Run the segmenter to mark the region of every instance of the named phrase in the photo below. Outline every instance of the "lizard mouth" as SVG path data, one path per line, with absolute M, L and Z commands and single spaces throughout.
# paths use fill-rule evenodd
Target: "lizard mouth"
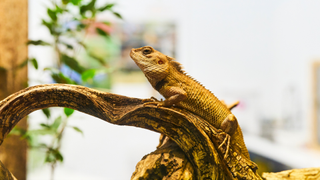
M 130 57 L 134 60 L 137 60 L 135 59 L 136 55 L 136 49 L 132 48 L 130 53 Z
M 138 63 L 137 60 L 139 59 L 143 60 L 143 58 L 140 52 L 139 53 L 140 48 L 135 48 L 137 49 L 133 48 L 132 48 L 130 52 L 130 57 L 137 63 Z

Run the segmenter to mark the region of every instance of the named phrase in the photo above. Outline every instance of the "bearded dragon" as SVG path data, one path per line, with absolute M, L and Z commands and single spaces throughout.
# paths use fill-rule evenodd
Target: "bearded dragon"
M 231 136 L 231 143 L 229 138 L 230 145 L 238 147 L 245 158 L 250 159 L 248 151 L 243 140 L 243 135 L 236 118 L 231 112 L 229 108 L 212 93 L 197 81 L 190 76 L 186 74 L 181 65 L 171 57 L 165 55 L 149 46 L 133 49 L 131 49 L 130 56 L 142 71 L 155 90 L 165 97 L 165 101 L 160 101 L 146 102 L 145 105 L 152 104 L 159 106 L 170 107 L 174 106 L 186 109 L 203 118 L 216 128 L 221 130 Z

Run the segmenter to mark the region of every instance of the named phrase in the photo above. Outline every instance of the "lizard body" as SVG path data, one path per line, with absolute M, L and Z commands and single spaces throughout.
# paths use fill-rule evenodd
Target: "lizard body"
M 149 46 L 147 46 L 131 50 L 130 55 L 131 57 L 143 72 L 153 87 L 161 94 L 165 97 L 165 101 L 149 102 L 145 104 L 155 104 L 159 106 L 171 107 L 172 106 L 180 107 L 188 110 L 198 115 L 207 121 L 216 128 L 221 129 L 231 136 L 231 145 L 235 145 L 240 148 L 241 153 L 247 158 L 250 159 L 248 151 L 243 140 L 242 132 L 235 117 L 231 112 L 228 107 L 224 104 L 212 93 L 202 85 L 183 71 L 180 63 L 179 63 L 172 58 L 165 55 Z

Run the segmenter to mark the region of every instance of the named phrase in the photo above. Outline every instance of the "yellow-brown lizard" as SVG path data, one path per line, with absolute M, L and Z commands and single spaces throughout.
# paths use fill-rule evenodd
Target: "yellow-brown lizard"
M 158 106 L 170 107 L 173 106 L 184 108 L 198 115 L 207 121 L 216 128 L 230 135 L 231 139 L 227 141 L 234 147 L 240 148 L 240 152 L 246 159 L 250 160 L 249 154 L 244 142 L 242 132 L 236 118 L 224 103 L 217 99 L 217 97 L 202 85 L 184 72 L 182 69 L 181 64 L 176 61 L 172 58 L 163 54 L 149 46 L 145 46 L 137 49 L 132 49 L 130 53 L 131 57 L 143 72 L 153 87 L 156 90 L 165 97 L 165 101 L 148 102 L 144 104 L 154 104 Z

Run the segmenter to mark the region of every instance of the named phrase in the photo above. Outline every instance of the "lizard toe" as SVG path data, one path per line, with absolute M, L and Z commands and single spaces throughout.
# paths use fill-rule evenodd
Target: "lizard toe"
M 160 102 L 151 101 L 153 102 L 147 102 L 143 104 L 144 107 L 148 105 L 153 105 L 158 107 L 159 103 Z

